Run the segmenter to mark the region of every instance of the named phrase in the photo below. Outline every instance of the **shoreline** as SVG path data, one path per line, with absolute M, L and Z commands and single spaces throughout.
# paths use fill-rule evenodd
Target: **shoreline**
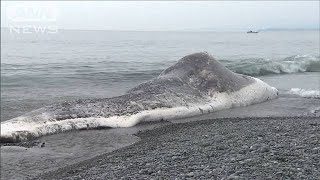
M 45 142 L 45 147 L 33 146 L 32 148 L 7 146 L 1 146 L 1 167 L 2 178 L 11 179 L 29 179 L 44 173 L 55 171 L 68 165 L 76 164 L 95 157 L 101 155 L 111 152 L 117 149 L 125 147 L 141 140 L 136 134 L 140 131 L 144 131 L 150 129 L 158 128 L 168 124 L 182 124 L 190 122 L 194 122 L 202 124 L 202 121 L 209 121 L 235 119 L 242 121 L 249 119 L 256 119 L 267 118 L 282 119 L 286 117 L 300 118 L 305 117 L 320 117 L 319 112 L 311 112 L 319 102 L 319 99 L 313 99 L 305 98 L 280 96 L 279 98 L 266 102 L 245 107 L 241 107 L 218 111 L 213 113 L 170 121 L 151 122 L 142 122 L 138 125 L 130 128 L 116 128 L 97 130 L 93 129 L 89 130 L 69 131 L 48 136 L 43 136 L 34 141 Z
M 39 175 L 35 178 L 46 179 L 93 179 L 102 178 L 115 179 L 123 177 L 128 178 L 148 178 L 163 177 L 168 178 L 172 177 L 185 178 L 189 177 L 198 178 L 206 178 L 210 177 L 221 178 L 244 178 L 253 177 L 257 178 L 268 177 L 276 178 L 283 177 L 319 177 L 320 166 L 314 163 L 320 161 L 320 157 L 319 153 L 320 149 L 319 143 L 320 137 L 320 124 L 319 117 L 301 117 L 268 117 L 226 118 L 212 119 L 182 123 L 175 123 L 144 131 L 136 134 L 141 140 L 133 144 L 111 152 L 97 156 L 91 159 L 67 166 L 59 168 L 58 170 Z

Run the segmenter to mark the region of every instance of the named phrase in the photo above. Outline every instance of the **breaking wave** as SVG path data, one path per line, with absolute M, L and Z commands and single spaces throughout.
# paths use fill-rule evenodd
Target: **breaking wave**
M 289 91 L 287 92 L 290 94 L 297 95 L 301 97 L 308 98 L 320 98 L 320 90 L 308 90 L 297 88 L 293 88 Z
M 294 55 L 296 56 L 291 56 L 281 60 L 272 60 L 260 58 L 243 59 L 236 62 L 234 61 L 221 61 L 226 62 L 225 65 L 231 70 L 237 73 L 254 76 L 260 76 L 272 74 L 286 74 L 290 73 L 309 72 L 320 72 L 320 57 L 304 55 Z

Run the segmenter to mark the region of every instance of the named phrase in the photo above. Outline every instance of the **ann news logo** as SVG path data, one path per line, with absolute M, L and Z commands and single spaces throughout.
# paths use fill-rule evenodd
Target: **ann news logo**
M 7 14 L 9 26 L 10 33 L 25 34 L 39 33 L 44 34 L 53 34 L 58 33 L 58 27 L 56 24 L 57 22 L 58 12 L 57 8 L 46 6 L 11 6 L 7 8 Z

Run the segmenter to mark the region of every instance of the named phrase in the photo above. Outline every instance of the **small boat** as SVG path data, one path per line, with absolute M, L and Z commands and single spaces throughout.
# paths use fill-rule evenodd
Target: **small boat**
M 258 33 L 258 31 L 254 31 L 250 30 L 251 31 L 247 31 L 247 33 Z

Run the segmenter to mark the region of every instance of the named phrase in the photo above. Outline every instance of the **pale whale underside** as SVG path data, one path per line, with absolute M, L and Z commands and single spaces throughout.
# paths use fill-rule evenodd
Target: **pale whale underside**
M 181 107 L 188 108 L 196 105 L 209 105 L 215 111 L 214 101 L 218 94 L 232 94 L 238 92 L 247 87 L 251 87 L 255 84 L 260 83 L 259 88 L 254 90 L 258 97 L 247 99 L 245 103 L 241 103 L 235 106 L 247 105 L 264 101 L 276 97 L 276 90 L 261 81 L 251 77 L 234 73 L 226 68 L 207 53 L 196 53 L 188 56 L 181 59 L 174 65 L 163 71 L 158 77 L 141 84 L 130 90 L 126 94 L 117 97 L 101 99 L 81 100 L 70 101 L 52 105 L 33 111 L 23 116 L 1 123 L 1 142 L 8 141 L 12 142 L 31 139 L 43 135 L 71 129 L 78 129 L 76 122 L 82 119 L 95 118 L 106 119 L 113 117 L 128 117 L 146 111 L 150 112 L 159 109 L 171 109 L 177 107 Z M 38 130 L 34 127 L 30 129 L 19 127 L 29 123 L 36 123 L 41 124 Z M 69 120 L 70 128 L 59 128 L 56 122 Z M 128 125 L 122 125 L 118 123 L 115 127 L 122 127 L 135 125 L 140 120 L 136 120 L 136 122 L 128 123 Z M 199 106 L 199 113 L 190 113 L 193 115 L 204 113 L 201 107 Z M 90 125 L 90 122 L 87 127 L 97 127 L 99 124 Z M 166 118 L 166 115 L 157 116 L 157 118 Z M 152 115 L 149 114 L 147 118 L 152 119 Z M 231 101 L 240 102 L 236 100 L 229 99 Z M 102 126 L 109 126 L 102 123 Z M 249 97 L 250 94 L 244 95 Z M 174 116 L 170 115 L 169 119 Z M 142 120 L 146 119 L 144 116 Z

